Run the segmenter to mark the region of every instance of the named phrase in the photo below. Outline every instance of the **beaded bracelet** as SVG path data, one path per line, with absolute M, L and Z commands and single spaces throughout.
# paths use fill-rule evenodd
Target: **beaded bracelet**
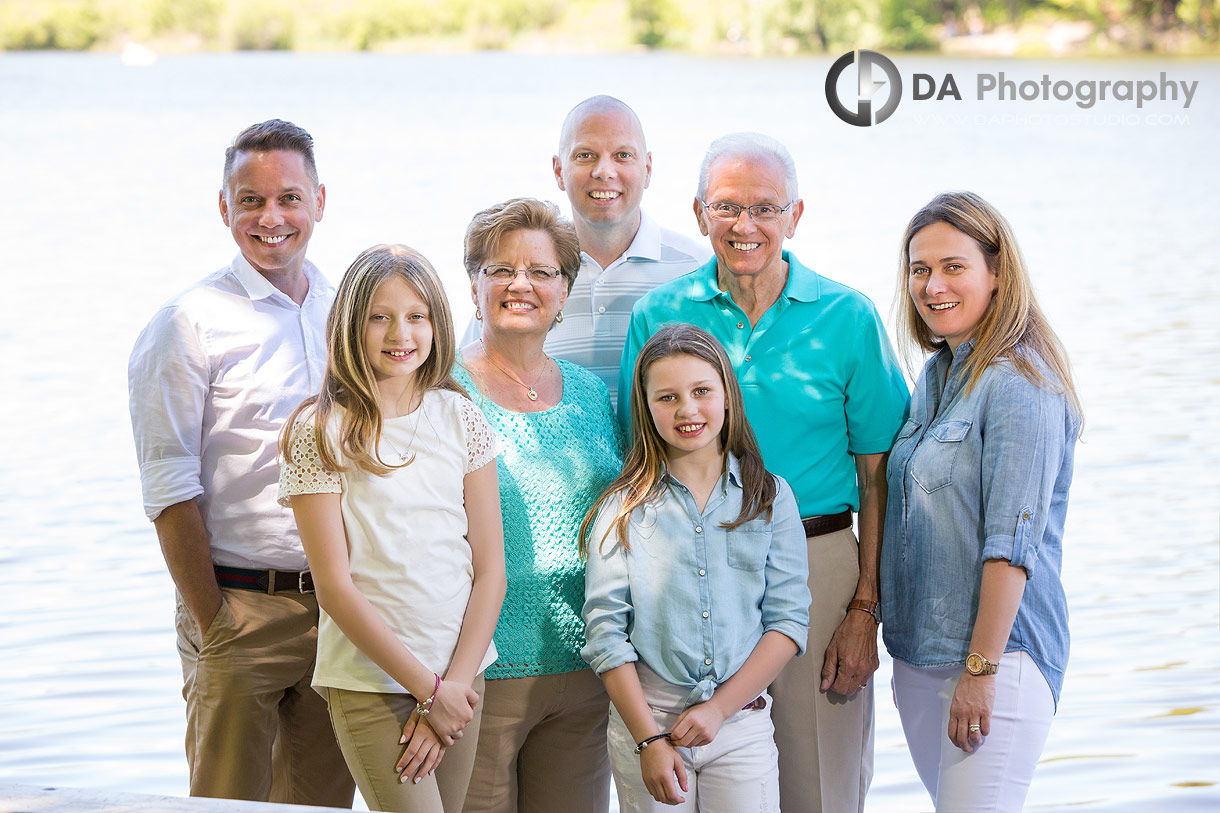
M 646 738 L 638 743 L 634 750 L 637 755 L 641 754 L 652 742 L 663 739 L 668 741 L 671 736 L 671 732 L 665 732 Z
M 421 701 L 417 703 L 416 711 L 420 717 L 427 717 L 431 712 L 441 680 L 438 673 L 434 673 L 435 681 L 433 693 L 426 701 Z

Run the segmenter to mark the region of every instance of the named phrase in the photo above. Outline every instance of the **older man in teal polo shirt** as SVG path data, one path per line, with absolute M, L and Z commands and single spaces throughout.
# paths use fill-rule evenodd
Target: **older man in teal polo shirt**
M 792 660 L 770 688 L 777 707 L 774 720 L 780 757 L 781 808 L 786 811 L 862 811 L 873 765 L 873 690 L 867 681 L 877 666 L 878 563 L 886 499 L 885 458 L 907 411 L 908 391 L 876 308 L 863 294 L 811 271 L 781 245 L 794 234 L 802 213 L 793 161 L 781 143 L 760 134 L 738 133 L 714 141 L 703 161 L 694 208 L 701 232 L 710 238 L 715 257 L 703 266 L 648 293 L 633 308 L 620 375 L 619 417 L 628 429 L 629 388 L 636 358 L 646 340 L 666 323 L 685 322 L 705 328 L 725 346 L 741 385 L 747 412 L 769 470 L 786 478 L 796 494 L 808 539 L 810 587 L 813 598 L 808 656 Z M 858 511 L 859 541 L 852 531 L 852 511 Z

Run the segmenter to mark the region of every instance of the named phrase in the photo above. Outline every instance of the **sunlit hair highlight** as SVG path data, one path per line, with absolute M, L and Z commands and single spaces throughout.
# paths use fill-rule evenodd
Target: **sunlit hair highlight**
M 705 361 L 717 371 L 725 390 L 726 414 L 720 437 L 722 450 L 737 456 L 743 490 L 741 511 L 733 521 L 722 523 L 721 527 L 731 530 L 765 513 L 769 517 L 777 491 L 776 479 L 766 469 L 753 431 L 746 417 L 741 390 L 732 366 L 722 345 L 706 331 L 690 324 L 676 323 L 662 328 L 645 343 L 635 363 L 630 394 L 632 443 L 621 473 L 598 498 L 582 522 L 578 535 L 581 555 L 588 556 L 590 545 L 589 535 L 599 509 L 621 491 L 623 495 L 621 507 L 598 545 L 600 551 L 612 531 L 617 533 L 618 543 L 629 552 L 628 525 L 633 511 L 660 497 L 666 487 L 667 447 L 652 418 L 647 399 L 646 382 L 650 368 L 661 359 L 685 355 Z
M 997 279 L 997 289 L 974 334 L 974 349 L 963 369 L 967 376 L 966 393 L 976 386 L 989 365 L 1006 358 L 1024 377 L 1036 385 L 1065 395 L 1078 416 L 1083 416 L 1066 351 L 1038 305 L 1028 270 L 1009 222 L 988 202 L 974 193 L 964 191 L 941 193 L 914 215 L 903 234 L 896 297 L 896 324 L 899 341 L 909 370 L 913 371 L 915 348 L 932 353 L 946 346 L 946 340 L 932 332 L 920 315 L 908 289 L 911 270 L 910 243 L 922 228 L 942 222 L 974 240 L 983 254 L 988 268 Z
M 279 119 L 272 119 L 248 127 L 236 136 L 232 145 L 226 149 L 222 181 L 222 190 L 228 195 L 233 166 L 238 153 L 259 153 L 279 150 L 297 153 L 302 156 L 306 170 L 316 191 L 320 184 L 314 154 L 314 140 L 306 130 L 292 123 Z
M 394 278 L 400 278 L 414 289 L 427 307 L 433 334 L 431 351 L 415 373 L 417 394 L 437 388 L 467 394 L 450 374 L 456 358 L 454 327 L 443 285 L 431 264 L 422 254 L 404 245 L 377 245 L 363 251 L 345 272 L 327 320 L 327 364 L 320 393 L 305 400 L 290 417 L 281 433 L 280 446 L 285 458 L 292 463 L 292 443 L 299 418 L 310 409 L 321 461 L 327 470 L 339 472 L 347 470 L 339 461 L 340 455 L 366 471 L 382 476 L 411 463 L 414 458 L 401 464 L 386 464 L 377 453 L 382 429 L 382 415 L 379 389 L 364 346 L 364 333 L 377 287 Z M 337 406 L 342 409 L 338 455 L 327 441 L 326 430 Z
M 464 263 L 469 279 L 473 282 L 490 255 L 495 252 L 506 235 L 521 230 L 538 230 L 550 236 L 569 293 L 578 274 L 581 262 L 579 243 L 573 223 L 562 216 L 558 207 L 553 203 L 532 198 L 515 198 L 492 206 L 475 214 L 467 228 L 464 243 Z

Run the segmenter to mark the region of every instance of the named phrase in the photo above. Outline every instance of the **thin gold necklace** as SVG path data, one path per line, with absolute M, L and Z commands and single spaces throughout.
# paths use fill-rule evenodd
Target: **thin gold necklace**
M 532 387 L 524 382 L 502 367 L 492 358 L 487 350 L 482 338 L 479 339 L 482 351 L 489 362 L 509 378 L 526 389 L 526 394 L 529 400 L 533 401 L 537 401 L 538 395 L 536 387 L 547 370 L 549 365 L 544 363 L 542 371 L 538 376 Z M 549 356 L 545 358 L 549 361 Z

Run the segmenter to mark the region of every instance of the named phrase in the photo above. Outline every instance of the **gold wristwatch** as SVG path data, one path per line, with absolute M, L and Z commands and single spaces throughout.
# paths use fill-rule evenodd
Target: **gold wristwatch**
M 973 676 L 980 676 L 993 675 L 997 672 L 998 664 L 989 661 L 982 655 L 975 652 L 968 653 L 965 663 L 965 668 L 967 672 Z

